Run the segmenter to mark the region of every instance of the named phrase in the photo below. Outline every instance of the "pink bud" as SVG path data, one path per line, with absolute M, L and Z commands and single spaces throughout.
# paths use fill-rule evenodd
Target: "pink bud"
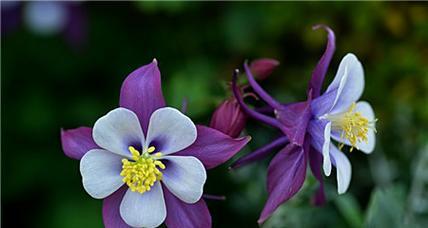
M 268 58 L 260 58 L 262 59 L 257 59 L 251 62 L 250 67 L 251 72 L 252 72 L 257 79 L 262 80 L 266 79 L 280 63 L 277 60 Z
M 230 98 L 219 105 L 213 114 L 211 119 L 210 126 L 211 127 L 220 131 L 234 138 L 238 137 L 245 126 L 246 122 L 246 115 L 241 109 L 238 103 L 235 98 Z

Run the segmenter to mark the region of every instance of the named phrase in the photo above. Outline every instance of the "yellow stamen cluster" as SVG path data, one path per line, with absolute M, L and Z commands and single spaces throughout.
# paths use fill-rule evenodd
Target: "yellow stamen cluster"
M 153 155 L 150 154 L 155 151 L 155 147 L 150 147 L 144 152 L 140 156 L 140 152 L 133 147 L 129 146 L 129 151 L 131 152 L 133 161 L 129 161 L 128 159 L 122 159 L 122 170 L 120 175 L 124 177 L 123 180 L 133 192 L 138 192 L 142 194 L 147 191 L 149 191 L 155 182 L 162 179 L 162 174 L 159 168 L 163 170 L 167 167 L 159 160 L 156 160 L 161 157 L 162 153 L 158 152 Z
M 341 138 L 346 139 L 350 142 L 351 146 L 350 152 L 351 153 L 355 146 L 358 150 L 357 143 L 364 142 L 368 142 L 368 132 L 369 128 L 374 129 L 374 124 L 376 120 L 370 121 L 359 112 L 355 112 L 355 108 L 356 104 L 354 102 L 346 112 L 334 115 L 330 115 L 327 117 L 332 123 L 331 127 L 333 129 L 341 131 Z M 344 145 L 342 142 L 339 146 L 339 149 L 342 149 Z

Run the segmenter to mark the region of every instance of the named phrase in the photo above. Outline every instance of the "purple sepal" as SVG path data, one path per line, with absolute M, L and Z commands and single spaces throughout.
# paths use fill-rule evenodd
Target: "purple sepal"
M 324 53 L 319 61 L 312 74 L 312 77 L 309 83 L 308 91 L 312 89 L 313 93 L 313 98 L 317 98 L 320 94 L 323 82 L 326 74 L 333 55 L 335 50 L 335 37 L 334 33 L 328 26 L 322 25 L 317 25 L 312 28 L 315 30 L 321 28 L 322 28 L 327 31 L 328 35 L 328 39 L 326 49 Z
M 61 129 L 61 141 L 63 150 L 65 155 L 73 159 L 80 160 L 86 152 L 90 151 L 88 150 L 99 148 L 94 141 L 92 137 L 92 128 L 86 127 L 81 127 L 73 129 L 65 130 Z
M 210 228 L 212 224 L 211 217 L 210 213 L 207 206 L 205 202 L 202 198 L 197 202 L 193 204 L 189 204 L 185 203 L 177 198 L 165 187 L 163 187 L 164 196 L 167 209 L 167 216 L 165 222 L 168 228 L 184 228 L 182 227 L 191 228 Z
M 122 200 L 125 193 L 128 188 L 125 186 L 123 186 L 111 195 L 104 199 L 103 202 L 102 215 L 103 213 L 103 222 L 105 227 L 108 228 L 129 228 L 130 226 L 125 223 L 121 217 L 120 212 L 120 205 Z
M 240 135 L 246 124 L 246 120 L 247 118 L 245 114 L 238 103 L 235 98 L 231 98 L 222 103 L 218 107 L 213 114 L 210 123 L 210 127 L 218 130 L 234 138 L 238 137 Z
M 147 129 L 150 117 L 153 111 L 165 106 L 165 102 L 161 87 L 161 78 L 159 69 L 157 65 L 157 61 L 154 59 L 152 63 L 143 66 L 132 72 L 125 80 L 122 85 L 120 95 L 120 106 L 127 108 L 136 113 L 140 121 L 140 123 L 145 134 L 147 134 Z
M 262 59 L 257 59 L 252 61 L 250 65 L 250 69 L 252 73 L 256 76 L 257 79 L 262 80 L 266 79 L 275 69 L 280 63 L 278 60 L 269 58 L 260 58 Z
M 312 116 L 310 105 L 311 103 L 311 96 L 309 93 L 308 101 L 296 103 L 291 105 L 278 107 L 275 111 L 275 114 L 277 118 L 282 124 L 281 130 L 286 134 L 291 143 L 301 146 L 303 144 L 305 137 L 307 126 Z
M 258 221 L 259 224 L 263 223 L 281 204 L 288 200 L 298 192 L 302 186 L 305 180 L 308 156 L 307 150 L 300 146 L 297 146 L 293 144 L 288 144 L 285 148 L 280 151 L 272 160 L 268 168 L 268 172 L 267 183 L 269 196 L 260 217 Z M 305 147 L 308 148 L 309 144 L 305 142 Z
M 251 138 L 248 136 L 235 139 L 215 129 L 200 125 L 197 125 L 197 138 L 195 142 L 189 147 L 181 151 L 176 153 L 175 155 L 186 156 L 193 156 L 199 159 L 204 165 L 208 169 L 213 168 L 223 163 L 228 160 L 238 152 L 248 143 Z
M 312 203 L 317 206 L 321 206 L 325 204 L 326 201 L 324 189 L 324 182 L 321 169 L 322 157 L 321 153 L 317 151 L 312 147 L 310 147 L 309 152 L 309 162 L 311 170 L 313 174 L 318 181 L 319 183 L 319 187 L 312 199 Z
M 264 158 L 272 152 L 272 150 L 276 149 L 276 148 L 284 146 L 288 141 L 287 137 L 286 136 L 282 136 L 268 144 L 240 158 L 232 164 L 230 168 L 232 169 L 236 169 L 249 164 L 256 161 L 260 160 Z

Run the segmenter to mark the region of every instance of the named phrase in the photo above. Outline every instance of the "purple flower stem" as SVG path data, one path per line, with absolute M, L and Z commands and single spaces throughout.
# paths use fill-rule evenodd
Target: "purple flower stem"
M 231 165 L 229 169 L 235 169 L 239 168 L 248 164 L 264 158 L 274 149 L 283 146 L 290 141 L 288 139 L 286 136 L 282 136 L 268 144 L 260 148 L 259 148 L 253 152 L 248 154 L 247 155 L 242 157 L 236 161 Z
M 205 199 L 210 200 L 217 200 L 221 201 L 226 200 L 226 197 L 221 195 L 215 195 L 207 194 L 203 194 L 203 196 L 201 196 Z
M 263 114 L 269 115 L 273 115 L 274 113 L 274 109 L 272 107 L 268 106 L 265 106 L 261 107 L 255 108 L 255 112 L 256 111 Z
M 281 129 L 281 125 L 280 124 L 277 120 L 273 118 L 259 113 L 249 108 L 244 102 L 242 97 L 241 96 L 239 89 L 237 85 L 237 78 L 239 74 L 239 70 L 237 69 L 236 69 L 233 74 L 232 83 L 232 89 L 233 93 L 239 104 L 245 113 L 250 117 L 259 121 L 276 128 Z
M 271 97 L 257 82 L 254 78 L 248 65 L 246 61 L 244 64 L 244 69 L 245 69 L 248 80 L 252 88 L 253 88 L 257 95 L 259 95 L 267 104 L 275 109 L 280 108 L 281 106 L 281 104 Z

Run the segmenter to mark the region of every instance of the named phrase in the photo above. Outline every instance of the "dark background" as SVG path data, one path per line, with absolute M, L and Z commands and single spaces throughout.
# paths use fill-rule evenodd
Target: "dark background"
M 277 58 L 282 64 L 262 85 L 282 102 L 302 100 L 312 71 L 325 48 L 326 34 L 322 31 L 312 31 L 311 26 L 320 23 L 328 24 L 336 32 L 337 48 L 326 81 L 330 82 L 342 57 L 349 52 L 355 53 L 365 68 L 366 87 L 363 98 L 371 103 L 377 115 L 377 145 L 374 153 L 368 156 L 357 151 L 347 154 L 352 164 L 353 176 L 348 193 L 337 196 L 335 174 L 326 179 L 328 202 L 322 209 L 310 205 L 310 197 L 316 188 L 314 178 L 309 175 L 301 192 L 281 208 L 263 227 L 402 227 L 403 223 L 415 227 L 426 227 L 428 220 L 428 9 L 427 3 L 311 3 L 219 3 L 145 2 L 123 3 L 58 3 L 54 11 L 30 6 L 38 2 L 9 3 L 2 2 L 1 69 L 2 115 L 1 176 L 2 224 L 6 227 L 102 227 L 101 206 L 103 202 L 91 198 L 82 188 L 78 162 L 67 158 L 61 150 L 59 133 L 61 128 L 74 128 L 82 125 L 91 126 L 98 118 L 117 106 L 121 81 L 133 70 L 157 57 L 162 75 L 164 94 L 169 105 L 179 108 L 184 97 L 189 101 L 188 115 L 196 122 L 207 124 L 215 107 L 228 96 L 227 83 L 234 68 L 241 67 L 244 60 L 264 57 Z M 204 192 L 227 196 L 227 201 L 208 201 L 214 227 L 257 227 L 257 219 L 266 199 L 265 178 L 269 159 L 233 172 L 227 170 L 229 163 L 210 171 Z M 250 122 L 246 133 L 254 138 L 240 156 L 272 140 L 277 132 L 257 123 Z M 51 21 L 43 19 L 59 14 L 63 24 L 53 30 Z

